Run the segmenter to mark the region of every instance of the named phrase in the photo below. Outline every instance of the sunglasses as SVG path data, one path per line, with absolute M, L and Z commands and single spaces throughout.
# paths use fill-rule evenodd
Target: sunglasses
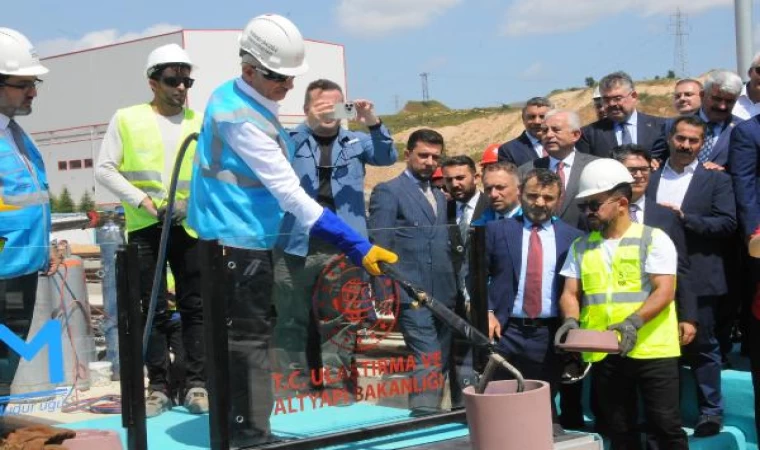
M 618 199 L 609 199 L 602 202 L 596 201 L 597 200 L 580 203 L 578 203 L 578 207 L 581 212 L 589 211 L 595 213 L 605 204 L 610 203 Z
M 40 79 L 36 79 L 34 80 L 17 84 L 5 82 L 6 83 L 0 83 L 0 87 L 5 86 L 16 89 L 23 90 L 27 91 L 33 88 L 36 88 L 44 81 Z
M 295 78 L 294 76 L 289 76 L 283 75 L 265 68 L 257 66 L 253 68 L 262 75 L 266 79 L 271 81 L 278 82 L 282 83 Z
M 188 89 L 192 87 L 194 83 L 195 79 L 188 77 L 170 76 L 161 78 L 161 81 L 168 86 L 173 88 L 177 88 L 180 84 L 184 84 L 185 88 Z

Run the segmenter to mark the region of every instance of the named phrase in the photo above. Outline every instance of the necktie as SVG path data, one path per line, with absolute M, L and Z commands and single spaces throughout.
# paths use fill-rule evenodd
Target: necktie
M 621 145 L 626 145 L 633 144 L 632 138 L 627 126 L 629 124 L 626 122 L 624 122 L 620 124 L 621 128 Z
M 559 177 L 561 181 L 562 185 L 562 193 L 560 197 L 559 201 L 557 205 L 558 213 L 560 208 L 564 205 L 566 182 L 566 178 L 564 169 L 566 164 L 562 161 L 559 161 L 556 168 L 556 173 Z
M 636 204 L 633 204 L 633 203 L 629 205 L 629 216 L 631 221 L 635 223 L 639 223 L 639 221 L 637 215 L 637 211 L 639 210 L 639 206 Z
M 526 272 L 523 299 L 523 310 L 529 318 L 536 318 L 541 313 L 542 301 L 542 275 L 543 267 L 542 246 L 539 234 L 539 224 L 533 224 L 531 230 L 529 241 Z
M 10 130 L 14 141 L 20 153 L 26 158 L 27 152 L 23 138 L 23 132 L 20 127 L 15 120 L 11 120 L 8 127 Z
M 708 161 L 713 147 L 713 141 L 715 134 L 715 123 L 709 122 L 706 127 L 705 138 L 703 145 L 698 155 L 698 159 L 700 163 L 704 163 Z
M 469 216 L 469 208 L 467 203 L 461 204 L 460 211 L 461 211 L 458 224 L 461 236 L 463 241 L 466 241 L 467 236 L 467 232 L 469 228 L 470 217 Z
M 435 197 L 433 192 L 428 181 L 421 181 L 419 184 L 422 191 L 424 195 L 428 201 L 432 209 L 435 216 L 437 216 L 437 205 Z

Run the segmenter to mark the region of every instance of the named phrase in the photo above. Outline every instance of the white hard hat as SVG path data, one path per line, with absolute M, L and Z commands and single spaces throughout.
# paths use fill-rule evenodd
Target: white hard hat
M 580 175 L 579 186 L 579 192 L 575 198 L 585 198 L 600 193 L 609 191 L 621 184 L 634 182 L 633 178 L 626 167 L 618 161 L 610 158 L 601 158 L 590 162 L 585 167 Z
M 177 44 L 173 43 L 158 47 L 150 53 L 147 60 L 146 71 L 147 76 L 150 77 L 153 73 L 156 67 L 169 64 L 184 64 L 194 68 L 189 56 L 185 50 Z
M 23 35 L 17 31 L 7 28 L 0 28 L 0 74 L 4 75 L 25 76 L 39 76 L 48 73 L 48 69 L 41 65 L 36 51 L 29 40 Z
M 277 73 L 287 76 L 295 76 L 300 75 L 308 71 L 308 64 L 305 60 L 305 47 L 302 35 L 295 25 L 285 17 L 272 14 L 264 14 L 256 17 L 249 21 L 239 38 L 240 49 L 256 58 L 265 68 Z
M 597 85 L 594 89 L 592 98 L 595 99 L 600 99 L 601 97 L 599 86 Z

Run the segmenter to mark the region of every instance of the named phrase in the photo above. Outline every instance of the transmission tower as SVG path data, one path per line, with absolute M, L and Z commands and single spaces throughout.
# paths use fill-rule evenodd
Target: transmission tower
M 424 72 L 420 74 L 420 75 L 422 83 L 422 98 L 423 102 L 426 102 L 430 100 L 429 90 L 428 85 L 428 78 L 429 74 L 430 73 Z
M 678 78 L 685 78 L 689 76 L 688 67 L 688 63 L 687 52 L 685 42 L 688 35 L 688 17 L 680 11 L 680 8 L 676 8 L 676 12 L 670 16 L 670 27 L 675 38 L 674 55 L 674 70 Z

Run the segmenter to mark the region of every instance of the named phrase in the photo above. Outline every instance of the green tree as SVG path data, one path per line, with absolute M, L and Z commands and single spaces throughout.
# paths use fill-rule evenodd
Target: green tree
M 58 198 L 51 191 L 49 194 L 50 208 L 52 212 L 57 212 L 58 206 Z
M 95 210 L 95 203 L 90 194 L 88 190 L 85 190 L 80 200 L 78 211 L 81 212 L 87 212 Z
M 57 212 L 64 213 L 68 213 L 75 212 L 75 205 L 68 189 L 64 187 L 58 199 L 57 204 Z
M 590 76 L 585 78 L 585 85 L 590 88 L 595 86 L 596 82 L 596 81 L 592 76 L 591 78 Z
M 673 70 L 669 70 L 667 73 L 666 78 L 671 79 L 675 79 L 676 77 L 675 72 Z

